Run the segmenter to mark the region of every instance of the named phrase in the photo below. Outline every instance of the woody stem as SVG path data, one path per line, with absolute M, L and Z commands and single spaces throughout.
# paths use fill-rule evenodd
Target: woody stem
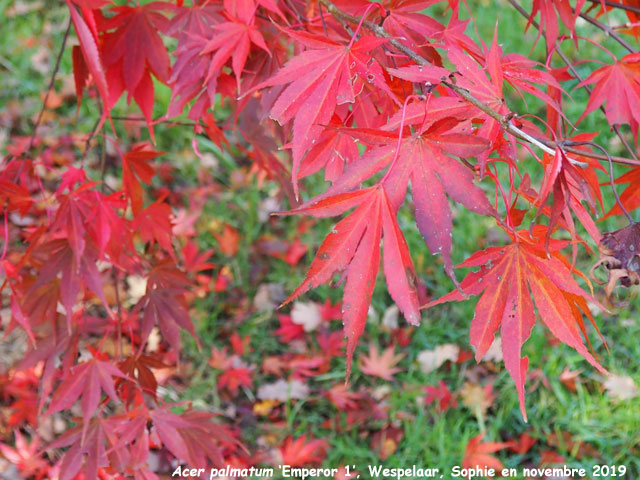
M 467 101 L 498 122 L 506 132 L 523 141 L 533 144 L 547 153 L 554 154 L 557 143 L 548 139 L 536 138 L 529 135 L 514 125 L 511 121 L 515 114 L 502 115 L 475 97 L 467 90 L 453 83 L 443 79 L 440 84 L 455 92 Z M 389 44 L 419 65 L 430 65 L 429 61 L 390 35 L 383 27 L 360 17 L 352 15 L 342 10 L 329 0 L 319 0 L 329 13 L 338 19 L 351 23 L 359 24 L 362 20 L 362 25 L 379 37 L 389 39 Z M 607 161 L 603 156 L 580 150 L 573 150 L 572 153 L 578 153 L 582 156 Z M 611 157 L 612 161 L 632 165 L 640 166 L 640 162 L 636 159 L 621 159 L 617 157 Z M 568 159 L 573 163 L 581 164 L 582 163 L 572 159 Z

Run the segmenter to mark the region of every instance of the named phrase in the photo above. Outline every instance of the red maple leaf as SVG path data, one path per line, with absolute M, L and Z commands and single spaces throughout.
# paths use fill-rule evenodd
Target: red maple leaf
M 341 355 L 342 350 L 344 345 L 342 332 L 336 331 L 332 332 L 322 331 L 317 335 L 316 339 L 321 350 L 322 355 L 329 359 L 335 356 Z
M 218 468 L 224 465 L 224 459 L 222 453 L 222 446 L 226 444 L 235 447 L 240 445 L 237 440 L 224 425 L 218 424 L 212 421 L 215 415 L 207 412 L 188 411 L 178 415 L 169 411 L 169 404 L 163 408 L 150 411 L 149 414 L 153 422 L 153 433 L 156 437 L 175 457 L 197 467 L 205 467 L 209 462 Z
M 110 9 L 117 14 L 105 21 L 101 28 L 105 33 L 102 53 L 109 89 L 109 99 L 108 108 L 114 105 L 124 91 L 128 90 L 128 102 L 132 97 L 141 109 L 153 139 L 152 114 L 154 99 L 154 89 L 151 73 L 162 83 L 167 83 L 170 71 L 170 60 L 164 43 L 158 32 L 168 28 L 168 20 L 160 11 L 169 9 L 169 5 L 162 2 L 153 2 L 148 4 L 134 7 L 126 6 L 117 6 Z
M 180 337 L 180 328 L 187 330 L 196 339 L 194 327 L 189 314 L 184 304 L 184 299 L 181 291 L 174 288 L 150 287 L 148 286 L 147 291 L 137 304 L 134 310 L 144 309 L 141 328 L 141 349 L 145 344 L 154 325 L 158 326 L 165 340 L 178 352 L 181 344 Z
M 429 404 L 436 403 L 439 410 L 443 411 L 443 412 L 453 407 L 453 408 L 457 407 L 457 401 L 452 395 L 448 387 L 444 381 L 440 380 L 437 386 L 427 386 L 423 388 L 426 393 L 425 400 L 425 404 Z
M 33 200 L 28 190 L 23 186 L 19 184 L 5 180 L 0 179 L 0 204 L 4 206 L 6 202 L 9 211 L 18 211 L 23 217 L 27 213 L 33 203 Z
M 132 355 L 117 364 L 118 368 L 130 378 L 135 381 L 144 392 L 155 397 L 158 384 L 157 380 L 152 370 L 153 369 L 167 368 L 168 366 L 158 359 L 148 355 L 139 354 L 137 355 Z M 130 384 L 122 379 L 118 379 L 115 387 L 126 386 Z M 131 394 L 129 398 L 131 401 Z
M 110 464 L 110 458 L 115 468 L 126 468 L 126 461 L 129 457 L 129 452 L 134 450 L 131 445 L 134 440 L 141 436 L 146 426 L 146 418 L 138 412 L 145 412 L 139 410 L 128 415 L 105 418 L 97 417 L 91 420 L 87 419 L 83 425 L 66 431 L 52 443 L 47 446 L 49 450 L 69 447 L 64 453 L 59 465 L 61 480 L 72 480 L 82 470 L 86 478 L 100 478 L 99 471 Z
M 587 115 L 606 102 L 605 109 L 606 117 L 610 125 L 629 124 L 633 133 L 636 137 L 640 120 L 640 71 L 640 53 L 632 53 L 621 58 L 611 65 L 604 66 L 596 70 L 588 77 L 577 85 L 576 88 L 595 83 L 584 112 L 577 122 L 579 122 Z
M 599 303 L 581 288 L 571 275 L 571 271 L 557 251 L 565 246 L 566 242 L 554 241 L 549 246 L 550 258 L 545 252 L 545 248 L 525 231 L 521 231 L 510 246 L 492 247 L 474 254 L 458 267 L 482 267 L 479 271 L 469 273 L 460 285 L 464 293 L 472 295 L 482 295 L 477 304 L 471 325 L 470 342 L 476 349 L 476 360 L 480 361 L 493 342 L 495 333 L 500 327 L 505 366 L 516 383 L 522 414 L 526 421 L 524 385 L 528 366 L 528 357 L 521 358 L 521 346 L 528 338 L 535 323 L 534 303 L 543 322 L 556 338 L 574 348 L 601 372 L 606 372 L 586 348 L 581 335 L 584 330 L 583 313 L 593 322 L 586 302 Z M 449 301 L 460 301 L 466 298 L 461 292 L 456 290 L 441 298 L 427 304 L 427 308 Z
M 279 328 L 274 331 L 274 335 L 277 335 L 282 343 L 288 343 L 295 339 L 302 338 L 305 334 L 303 326 L 298 324 L 293 323 L 291 316 L 287 315 L 279 314 L 277 317 L 280 324 Z
M 324 130 L 323 125 L 328 125 L 338 105 L 353 103 L 363 89 L 364 82 L 370 81 L 393 97 L 384 79 L 384 72 L 368 52 L 382 45 L 387 40 L 373 37 L 363 37 L 352 45 L 344 46 L 325 37 L 290 31 L 286 32 L 295 40 L 309 49 L 292 59 L 273 77 L 253 88 L 258 89 L 270 86 L 287 85 L 271 109 L 270 116 L 283 125 L 293 120 L 293 140 L 292 149 L 293 155 L 292 178 L 296 195 L 298 190 L 297 179 L 302 158 Z
M 176 57 L 169 82 L 172 88 L 172 95 L 168 114 L 172 117 L 180 114 L 187 103 L 193 99 L 197 99 L 188 116 L 194 120 L 201 118 L 209 106 L 214 103 L 218 77 L 212 77 L 205 84 L 204 79 L 208 71 L 211 55 L 201 55 L 203 43 L 213 35 L 213 25 L 223 20 L 220 14 L 221 5 L 209 2 L 182 8 L 180 12 L 172 18 L 168 33 L 178 38 L 178 46 L 173 53 Z
M 539 63 L 521 55 L 512 53 L 504 55 L 502 48 L 497 42 L 497 35 L 494 35 L 494 40 L 485 54 L 485 66 L 493 82 L 498 88 L 502 89 L 504 80 L 518 90 L 524 91 L 543 100 L 548 106 L 561 113 L 560 105 L 550 96 L 535 85 L 548 86 L 563 91 L 561 86 L 552 74 L 548 72 L 544 66 Z M 534 67 L 543 67 L 538 70 Z
M 103 105 L 103 111 L 97 128 L 101 127 L 104 121 L 109 114 L 112 104 L 109 95 L 109 88 L 103 64 L 98 45 L 98 34 L 95 24 L 95 19 L 91 10 L 83 8 L 83 14 L 79 13 L 70 0 L 65 0 L 71 15 L 71 19 L 79 41 L 79 48 L 74 48 L 72 57 L 74 70 L 74 77 L 79 106 L 82 96 L 83 89 L 90 73 L 95 83 Z
M 134 228 L 138 231 L 144 242 L 148 242 L 151 247 L 156 243 L 166 252 L 175 258 L 175 255 L 172 243 L 172 211 L 170 206 L 166 203 L 159 199 L 138 212 L 135 217 L 134 222 Z
M 216 78 L 227 61 L 231 58 L 232 69 L 240 87 L 241 77 L 251 49 L 252 43 L 270 55 L 271 53 L 260 31 L 255 24 L 255 16 L 256 8 L 252 0 L 244 2 L 225 2 L 225 9 L 223 13 L 226 21 L 211 26 L 213 34 L 205 39 L 200 55 L 212 54 L 204 82 L 208 83 L 212 78 Z
M 423 11 L 439 1 L 437 0 L 385 0 L 382 4 L 386 12 L 384 19 L 383 26 L 390 34 L 431 62 L 441 65 L 442 60 L 436 49 L 423 40 L 437 40 L 444 31 L 446 27 L 431 16 L 425 15 Z
M 337 383 L 324 393 L 325 395 L 332 404 L 339 410 L 349 410 L 357 408 L 359 398 L 360 400 L 361 395 L 351 390 L 349 386 L 342 383 Z
M 499 472 L 504 467 L 500 461 L 490 454 L 508 447 L 510 443 L 482 442 L 484 435 L 483 433 L 469 440 L 466 448 L 462 464 L 462 468 L 469 469 L 476 467 L 483 468 L 489 468 L 494 469 Z
M 557 147 L 554 157 L 545 153 L 542 160 L 545 170 L 545 175 L 538 195 L 533 198 L 535 193 L 529 186 L 529 176 L 525 174 L 520 190 L 523 196 L 536 204 L 539 212 L 543 212 L 549 216 L 549 221 L 546 240 L 547 243 L 556 225 L 560 224 L 570 232 L 573 242 L 573 264 L 577 254 L 578 237 L 572 214 L 573 213 L 596 243 L 600 243 L 601 235 L 592 217 L 583 202 L 589 206 L 592 214 L 596 214 L 596 199 L 602 207 L 602 197 L 595 169 L 604 170 L 602 166 L 594 160 L 572 154 L 571 158 Z M 592 134 L 583 134 L 573 138 L 577 141 L 592 139 Z M 584 161 L 586 165 L 583 169 L 572 163 L 574 161 Z M 553 202 L 549 202 L 551 193 L 553 196 Z M 546 203 L 551 203 L 549 207 L 545 208 Z
M 460 104 L 457 100 L 433 98 L 426 102 L 417 102 L 418 106 L 407 112 L 410 117 L 409 124 L 420 125 L 413 135 L 403 136 L 398 152 L 398 134 L 364 129 L 352 131 L 352 135 L 375 146 L 350 164 L 340 178 L 322 195 L 307 203 L 303 207 L 326 196 L 341 194 L 350 191 L 387 166 L 391 169 L 383 180 L 385 189 L 395 212 L 404 201 L 409 183 L 411 182 L 416 221 L 419 230 L 432 253 L 443 255 L 445 270 L 451 279 L 456 283 L 451 259 L 452 239 L 452 217 L 447 195 L 476 213 L 495 216 L 495 212 L 481 188 L 473 183 L 474 174 L 460 162 L 449 157 L 446 153 L 466 157 L 473 156 L 486 150 L 489 144 L 481 137 L 461 132 L 447 132 L 452 125 L 450 115 L 458 114 L 465 116 L 469 111 L 467 107 L 456 110 Z M 390 122 L 389 128 L 396 126 L 397 114 Z
M 321 245 L 304 281 L 284 303 L 288 303 L 311 288 L 328 282 L 335 272 L 346 270 L 346 281 L 342 307 L 347 345 L 347 371 L 350 372 L 351 361 L 355 347 L 365 325 L 369 306 L 379 267 L 381 236 L 385 239 L 383 265 L 389 292 L 409 322 L 416 325 L 420 322 L 419 303 L 417 289 L 417 278 L 405 239 L 398 225 L 395 213 L 384 187 L 379 186 L 342 194 L 311 202 L 293 212 L 322 217 L 338 215 L 356 206 L 354 211 L 336 225 Z
M 552 50 L 559 36 L 559 30 L 558 15 L 563 23 L 570 31 L 573 37 L 575 37 L 575 23 L 582 9 L 587 0 L 577 0 L 575 7 L 570 4 L 569 0 L 533 0 L 532 10 L 525 30 L 527 30 L 537 13 L 540 12 L 540 28 L 538 28 L 538 35 L 536 41 L 543 32 L 547 43 L 547 50 Z
M 199 272 L 213 269 L 215 265 L 208 261 L 213 254 L 213 250 L 209 249 L 204 251 L 199 250 L 196 244 L 189 239 L 184 245 L 182 249 L 182 254 L 185 271 L 194 274 Z
M 15 434 L 15 448 L 0 442 L 0 453 L 10 462 L 15 466 L 23 478 L 33 478 L 40 479 L 44 477 L 49 469 L 47 461 L 43 458 L 39 443 L 39 438 L 35 435 L 30 444 L 20 431 L 16 429 Z
M 327 441 L 323 439 L 311 439 L 307 441 L 307 435 L 303 435 L 294 441 L 291 436 L 287 437 L 280 448 L 280 452 L 282 457 L 282 463 L 294 467 L 299 467 L 311 463 L 319 463 L 324 459 L 328 445 Z
M 620 195 L 620 200 L 624 207 L 629 211 L 636 209 L 640 206 L 640 168 L 636 167 L 630 170 L 615 180 L 615 184 L 628 184 L 624 191 Z M 602 219 L 615 215 L 620 215 L 624 212 L 616 202 L 606 215 Z
M 93 359 L 76 365 L 62 382 L 52 397 L 47 415 L 68 409 L 77 399 L 81 398 L 81 409 L 84 421 L 82 437 L 85 437 L 91 418 L 95 412 L 102 398 L 101 392 L 104 391 L 113 402 L 120 403 L 114 384 L 114 377 L 126 378 L 126 375 L 113 364 L 108 361 Z
M 60 300 L 65 309 L 68 327 L 70 330 L 73 310 L 78 298 L 84 287 L 93 292 L 103 303 L 108 312 L 111 312 L 103 292 L 101 277 L 96 264 L 98 257 L 97 249 L 92 243 L 88 243 L 79 257 L 68 239 L 50 240 L 37 248 L 37 253 L 48 260 L 42 267 L 36 280 L 28 291 L 23 307 L 25 312 L 30 311 L 28 303 L 35 300 L 30 295 L 42 295 L 39 301 L 39 305 L 30 303 L 40 311 L 59 293 Z M 26 313 L 35 321 L 42 321 L 32 314 Z M 43 299 L 48 297 L 49 301 Z M 85 244 L 84 239 L 81 244 Z
M 122 158 L 122 167 L 123 189 L 126 196 L 130 199 L 133 212 L 135 216 L 142 209 L 143 203 L 141 182 L 149 185 L 155 173 L 154 169 L 149 162 L 165 152 L 156 152 L 148 143 L 140 143 L 133 146 Z
M 218 378 L 218 388 L 221 390 L 226 389 L 235 397 L 238 393 L 239 388 L 242 387 L 250 388 L 253 384 L 252 373 L 252 369 L 245 367 L 233 367 L 224 371 Z
M 518 440 L 514 440 L 510 442 L 509 449 L 514 452 L 522 455 L 526 454 L 537 441 L 537 438 L 531 437 L 528 433 L 524 432 L 520 436 Z
M 299 178 L 303 178 L 313 174 L 324 168 L 324 176 L 325 180 L 332 182 L 338 179 L 342 173 L 345 165 L 359 157 L 358 145 L 353 141 L 352 136 L 348 134 L 343 127 L 343 120 L 335 113 L 332 119 L 328 126 L 320 135 L 315 143 L 309 150 L 302 160 L 299 171 L 294 173 Z

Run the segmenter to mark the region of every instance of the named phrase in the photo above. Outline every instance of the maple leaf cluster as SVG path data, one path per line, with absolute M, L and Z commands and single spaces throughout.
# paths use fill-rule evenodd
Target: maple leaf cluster
M 96 478 L 105 467 L 141 478 L 156 478 L 147 463 L 150 446 L 162 447 L 181 460 L 196 464 L 208 458 L 216 464 L 223 465 L 223 452 L 232 452 L 240 446 L 234 435 L 205 412 L 186 410 L 180 414 L 171 411 L 171 403 L 158 403 L 158 371 L 171 367 L 180 348 L 180 329 L 196 335 L 188 306 L 197 287 L 210 282 L 199 275 L 214 266 L 205 262 L 211 252 L 194 253 L 193 239 L 174 234 L 175 216 L 167 200 L 160 197 L 152 202 L 146 201 L 143 186 L 150 184 L 157 173 L 153 162 L 160 154 L 148 143 L 135 144 L 122 156 L 122 189 L 108 192 L 103 184 L 89 179 L 84 170 L 72 166 L 73 146 L 63 139 L 42 149 L 39 156 L 8 159 L 2 172 L 2 182 L 23 199 L 8 206 L 6 213 L 35 220 L 24 228 L 6 230 L 8 242 L 21 242 L 23 249 L 9 249 L 1 262 L 11 315 L 7 333 L 18 327 L 25 329 L 30 345 L 16 371 L 17 379 L 26 372 L 35 375 L 31 388 L 15 396 L 14 409 L 29 416 L 12 420 L 11 426 L 17 428 L 27 421 L 33 426 L 80 403 L 76 426 L 48 445 L 48 450 L 69 447 L 53 467 L 34 451 L 21 471 L 54 475 L 73 479 L 81 470 L 86 478 Z M 136 276 L 144 286 L 137 299 L 127 293 L 127 281 Z M 36 170 L 43 167 L 59 172 L 59 182 L 41 178 Z M 153 330 L 159 333 L 164 342 L 148 351 Z M 54 157 L 63 167 L 51 163 Z
M 423 309 L 479 295 L 469 337 L 479 362 L 500 330 L 505 367 L 514 380 L 525 420 L 525 381 L 530 362 L 522 349 L 538 318 L 557 340 L 571 347 L 603 373 L 587 335 L 593 306 L 601 307 L 588 280 L 575 267 L 578 247 L 597 244 L 609 271 L 607 297 L 618 285 L 640 284 L 635 223 L 622 232 L 601 235 L 594 219 L 603 206 L 601 161 L 635 166 L 616 182 L 630 184 L 606 216 L 626 214 L 638 207 L 639 162 L 634 152 L 640 121 L 640 56 L 620 35 L 637 35 L 636 25 L 612 36 L 630 53 L 596 68 L 584 79 L 558 47 L 569 38 L 580 44 L 575 25 L 579 17 L 604 30 L 605 2 L 535 0 L 529 13 L 516 4 L 546 43 L 547 66 L 502 49 L 497 38 L 475 42 L 458 0 L 387 0 L 377 3 L 364 1 L 236 0 L 115 3 L 105 0 L 65 0 L 77 45 L 71 48 L 76 100 L 100 105 L 95 131 L 80 138 L 43 139 L 36 135 L 13 138 L 0 170 L 0 205 L 3 217 L 1 264 L 3 301 L 11 313 L 8 329 L 20 328 L 28 338 L 29 348 L 15 373 L 33 372 L 39 393 L 10 397 L 33 413 L 11 419 L 12 427 L 62 413 L 73 413 L 75 426 L 47 446 L 64 452 L 51 466 L 35 454 L 20 467 L 29 473 L 51 469 L 62 478 L 98 478 L 98 472 L 122 472 L 140 479 L 158 478 L 149 468 L 149 450 L 161 450 L 169 457 L 195 465 L 220 464 L 241 454 L 237 433 L 217 422 L 213 414 L 166 403 L 158 395 L 160 371 L 178 363 L 182 331 L 196 337 L 190 306 L 194 296 L 224 291 L 232 274 L 209 263 L 212 251 L 199 252 L 192 227 L 201 207 L 194 192 L 172 192 L 170 173 L 160 168 L 161 153 L 149 141 L 114 149 L 119 178 L 115 186 L 91 176 L 84 160 L 95 134 L 119 121 L 112 113 L 122 96 L 139 107 L 153 143 L 155 126 L 186 114 L 196 135 L 205 134 L 220 148 L 243 154 L 252 163 L 259 179 L 277 180 L 294 213 L 323 218 L 341 216 L 321 244 L 302 284 L 283 302 L 283 307 L 314 287 L 339 279 L 345 284 L 341 312 L 346 340 L 347 377 L 365 324 L 381 267 L 388 292 L 409 325 L 420 325 Z M 505 230 L 508 244 L 479 250 L 457 267 L 474 269 L 460 282 L 454 270 L 456 217 L 463 208 Z M 255 367 L 244 362 L 242 339 L 234 338 L 234 355 L 215 350 L 211 359 L 221 390 L 232 397 L 251 386 Z M 331 357 L 342 351 L 341 337 L 325 332 L 319 352 L 266 363 L 271 372 L 290 371 L 292 381 L 328 371 Z M 438 256 L 455 290 L 440 299 L 432 299 L 423 272 L 415 267 L 405 234 L 415 227 L 431 253 Z M 623 125 L 633 138 L 629 158 L 615 157 L 593 142 L 597 132 L 575 134 L 573 126 L 599 109 L 624 144 Z M 280 454 L 293 465 L 321 460 L 326 444 L 302 437 L 285 441 Z M 375 411 L 366 397 L 336 387 L 325 393 L 338 409 L 351 412 L 352 424 Z M 363 373 L 390 380 L 403 354 L 373 348 L 360 365 Z M 511 93 L 544 101 L 547 118 L 525 119 L 509 109 Z M 571 86 L 591 92 L 582 116 L 573 120 L 563 111 Z M 307 249 L 297 241 L 284 245 L 264 245 L 271 254 L 295 266 Z M 292 342 L 314 327 L 281 315 L 278 337 Z M 237 230 L 226 224 L 215 233 L 222 253 L 232 257 L 238 250 Z M 469 466 L 507 445 L 484 444 L 476 437 L 468 447 Z M 320 172 L 329 185 L 316 196 L 306 199 L 305 178 Z M 158 85 L 172 91 L 168 111 L 154 118 Z M 443 410 L 454 403 L 445 387 L 427 391 Z M 124 295 L 131 278 L 143 279 L 140 295 Z M 545 175 L 537 186 L 528 172 L 539 164 Z M 30 452 L 38 449 L 16 434 L 19 451 Z M 398 437 L 390 425 L 378 440 Z M 631 9 L 626 16 L 635 25 L 638 15 Z M 177 208 L 180 199 L 197 212 Z

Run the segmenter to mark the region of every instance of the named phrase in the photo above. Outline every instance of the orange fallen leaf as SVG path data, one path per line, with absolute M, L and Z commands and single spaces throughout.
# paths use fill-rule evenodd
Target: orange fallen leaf
M 474 467 L 487 468 L 492 468 L 499 472 L 503 467 L 502 463 L 496 458 L 490 454 L 509 447 L 509 443 L 497 442 L 481 442 L 485 434 L 480 434 L 469 441 L 466 448 L 462 464 L 463 468 L 469 469 Z
M 237 230 L 228 224 L 224 224 L 222 233 L 213 234 L 219 245 L 219 249 L 225 256 L 232 257 L 236 255 L 239 249 L 239 245 L 240 235 Z
M 579 378 L 579 376 L 582 371 L 581 369 L 576 371 L 570 371 L 568 367 L 565 367 L 559 378 L 560 381 L 566 388 L 575 393 L 577 390 L 576 383 Z

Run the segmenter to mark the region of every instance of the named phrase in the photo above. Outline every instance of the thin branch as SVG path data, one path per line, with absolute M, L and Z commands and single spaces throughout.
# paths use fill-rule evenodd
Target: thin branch
M 469 102 L 500 123 L 506 129 L 516 136 L 526 140 L 522 135 L 522 131 L 510 123 L 505 117 L 477 99 L 468 91 L 452 83 L 442 80 L 441 84 L 455 91 Z M 366 20 L 361 23 L 378 36 L 384 38 L 390 38 L 389 43 L 395 48 L 420 65 L 430 65 L 430 62 L 420 55 L 394 38 L 393 39 L 383 27 Z M 341 10 L 329 0 L 319 0 L 327 9 L 334 16 L 353 23 L 359 23 L 361 18 L 347 13 Z M 550 153 L 554 153 L 553 149 Z
M 608 157 L 609 169 L 609 174 L 610 184 L 614 194 L 617 204 L 629 221 L 632 224 L 636 223 L 628 211 L 623 204 L 618 194 L 615 184 L 613 169 L 613 163 L 611 158 L 605 148 L 593 142 L 571 142 L 577 145 L 588 145 L 592 147 L 599 149 Z
M 120 296 L 119 292 L 117 271 L 116 271 L 115 266 L 112 270 L 112 278 L 114 286 L 115 292 L 116 301 L 117 309 L 117 331 L 116 354 L 119 361 L 122 356 L 123 351 L 122 340 L 122 309 Z
M 614 1 L 610 0 L 604 0 L 604 4 L 607 6 L 628 11 L 631 12 L 640 14 L 640 7 L 629 5 Z M 592 3 L 600 5 L 603 0 L 588 0 Z
M 619 128 L 617 125 L 613 125 L 612 127 L 614 131 L 617 135 L 628 152 L 629 152 L 636 162 L 640 163 L 640 162 L 636 154 L 630 146 L 627 141 L 621 133 L 620 134 Z
M 166 119 L 162 119 L 162 117 L 152 120 L 153 125 L 161 124 L 166 123 L 164 124 L 169 124 L 173 126 L 184 126 L 193 127 L 198 125 L 198 123 L 192 122 L 188 122 L 174 121 Z M 111 116 L 112 120 L 127 121 L 135 121 L 146 122 L 146 119 L 142 117 L 118 116 Z
M 555 154 L 555 150 L 559 145 L 552 140 L 533 137 L 514 125 L 510 120 L 516 115 L 512 113 L 504 116 L 476 98 L 467 90 L 444 79 L 441 84 L 454 91 L 467 101 L 498 122 L 506 132 L 521 140 L 531 143 L 549 154 Z M 389 43 L 399 51 L 420 65 L 429 65 L 430 62 L 400 42 L 390 36 L 384 28 L 369 21 L 365 20 L 361 24 L 378 36 L 390 39 Z M 617 163 L 640 166 L 640 162 L 631 151 L 634 160 L 624 158 L 600 155 L 569 147 L 559 146 L 568 152 L 603 161 L 611 160 Z M 343 11 L 329 0 L 318 0 L 334 17 L 356 24 L 360 22 L 361 18 Z M 513 0 L 508 1 L 528 18 L 526 12 Z M 584 163 L 567 157 L 572 163 L 583 166 Z M 570 61 L 565 57 L 566 61 L 571 68 Z M 538 28 L 537 23 L 531 22 Z
M 613 163 L 611 158 L 606 150 L 599 145 L 595 144 L 593 146 L 600 149 L 604 154 L 608 156 L 609 162 L 609 174 L 610 184 L 614 194 L 617 203 L 620 208 L 631 224 L 637 223 L 635 221 L 623 204 L 617 191 L 615 184 L 613 169 Z
M 614 162 L 619 164 L 633 166 L 640 166 L 640 160 L 629 159 L 622 157 L 610 155 L 602 155 L 591 152 L 586 151 L 571 147 L 572 146 L 563 145 L 563 149 L 567 152 L 573 153 L 584 157 L 591 158 L 601 161 L 609 162 L 609 159 Z M 556 142 L 550 141 L 548 143 L 549 146 L 553 146 Z
M 69 20 L 62 42 L 62 43 L 57 56 L 55 65 L 51 75 L 42 107 L 35 122 L 30 140 L 28 150 L 30 150 L 33 146 L 38 128 L 40 124 L 49 99 L 50 94 L 57 75 L 69 35 L 71 27 L 71 20 Z
M 318 6 L 319 14 L 321 21 L 324 33 L 327 38 L 329 36 L 325 20 L 324 19 L 324 14 L 322 10 L 322 4 L 318 2 Z
M 622 157 L 594 155 L 590 157 L 600 160 L 607 161 L 611 160 L 617 163 L 632 165 L 640 165 L 640 161 L 634 151 L 621 133 L 617 125 L 612 125 L 613 130 L 633 159 L 634 160 L 625 159 Z M 560 48 L 558 41 L 556 41 L 554 51 L 559 55 L 561 59 L 567 66 L 576 79 L 582 84 L 583 78 L 566 55 Z M 530 15 L 514 0 L 508 0 L 511 5 L 523 16 L 528 19 Z M 592 88 L 586 84 L 582 86 L 589 95 L 592 93 Z M 537 30 L 541 29 L 540 25 L 533 19 L 531 23 Z M 606 115 L 606 112 L 603 105 L 600 105 L 599 110 Z M 565 150 L 575 153 L 580 153 L 566 146 Z
M 421 56 L 394 38 L 381 26 L 367 20 L 363 20 L 361 24 L 371 31 L 377 36 L 383 38 L 390 38 L 389 43 L 395 48 L 417 63 L 423 65 L 427 65 L 430 63 Z M 361 17 L 352 15 L 344 11 L 339 8 L 329 0 L 319 0 L 321 4 L 327 8 L 327 11 L 337 18 L 344 20 L 348 22 L 357 24 L 361 22 Z
M 527 134 L 512 123 L 513 114 L 504 116 L 476 98 L 467 90 L 449 81 L 443 80 L 441 84 L 454 91 L 470 103 L 498 122 L 506 132 L 522 140 L 533 144 L 547 153 L 551 154 L 555 154 L 555 141 L 551 147 L 550 140 L 544 139 L 537 139 Z M 395 39 L 391 38 L 384 28 L 371 22 L 365 20 L 361 23 L 378 36 L 384 38 L 390 38 L 389 43 L 395 48 L 420 65 L 429 65 L 430 62 L 400 42 Z M 336 17 L 354 23 L 359 23 L 361 18 L 350 14 L 340 9 L 329 0 L 319 0 L 327 9 L 327 11 Z M 584 165 L 584 164 L 573 159 L 569 159 L 573 164 Z
M 583 13 L 580 13 L 579 16 L 583 19 L 600 29 L 608 35 L 614 39 L 621 45 L 631 53 L 635 53 L 636 51 L 633 47 L 616 32 L 608 26 L 589 16 Z
M 81 156 L 81 165 L 84 165 L 84 162 L 88 153 L 90 149 L 90 144 L 92 140 L 97 132 L 98 127 L 100 123 L 100 116 L 95 122 L 85 142 L 82 158 Z

